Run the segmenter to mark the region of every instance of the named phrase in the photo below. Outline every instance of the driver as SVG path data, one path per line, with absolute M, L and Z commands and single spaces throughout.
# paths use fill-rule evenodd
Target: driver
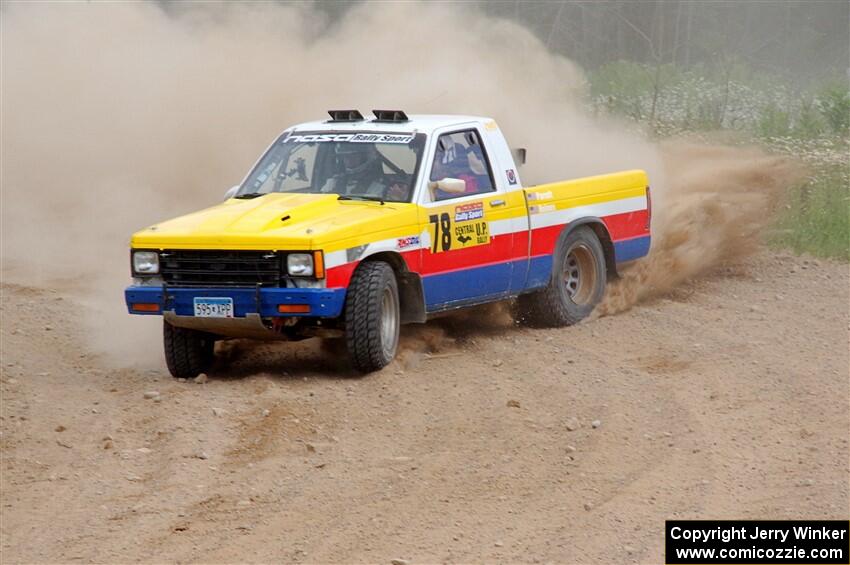
M 387 186 L 385 182 L 383 170 L 377 150 L 373 145 L 366 143 L 337 143 L 334 149 L 341 172 L 329 178 L 320 192 L 331 192 L 344 195 L 358 194 L 383 197 Z
M 478 183 L 476 178 L 470 174 L 471 170 L 469 165 L 468 150 L 459 143 L 454 143 L 443 149 L 436 150 L 430 181 L 437 181 L 447 178 L 455 178 L 465 181 L 465 194 L 473 194 L 478 192 Z M 435 192 L 436 200 L 440 200 L 453 197 L 453 196 L 438 189 Z

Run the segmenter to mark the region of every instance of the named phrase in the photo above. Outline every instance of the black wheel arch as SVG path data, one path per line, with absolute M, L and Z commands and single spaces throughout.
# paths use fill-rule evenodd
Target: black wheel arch
M 426 319 L 424 292 L 420 275 L 409 270 L 405 261 L 399 253 L 391 251 L 383 251 L 368 256 L 361 260 L 361 264 L 368 262 L 381 261 L 385 262 L 391 266 L 395 274 L 399 292 L 401 324 L 424 323 Z

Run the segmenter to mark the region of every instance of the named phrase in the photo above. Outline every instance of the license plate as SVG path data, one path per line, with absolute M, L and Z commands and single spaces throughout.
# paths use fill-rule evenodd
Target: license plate
M 209 297 L 194 297 L 194 316 L 199 317 L 217 317 L 230 318 L 234 317 L 233 298 Z

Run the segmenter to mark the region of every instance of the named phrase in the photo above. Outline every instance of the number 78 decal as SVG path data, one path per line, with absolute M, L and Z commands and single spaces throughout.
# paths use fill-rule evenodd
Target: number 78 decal
M 429 221 L 434 227 L 431 250 L 432 253 L 446 252 L 453 248 L 461 249 L 490 243 L 489 231 L 487 222 L 483 220 L 477 221 L 457 222 L 452 228 L 452 220 L 449 213 L 444 212 L 439 215 L 435 214 L 429 215 Z
M 452 242 L 451 233 L 451 219 L 448 213 L 443 213 L 439 216 L 435 214 L 429 216 L 430 223 L 434 224 L 435 231 L 432 240 L 432 253 L 438 253 L 438 239 L 442 251 L 446 251 L 450 250 Z

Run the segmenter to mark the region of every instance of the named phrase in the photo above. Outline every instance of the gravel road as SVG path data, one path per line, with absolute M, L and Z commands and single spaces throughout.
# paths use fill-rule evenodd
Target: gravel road
M 663 521 L 674 518 L 847 518 L 850 411 L 848 379 L 848 265 L 766 252 L 622 313 L 561 330 L 516 328 L 495 308 L 407 329 L 400 359 L 381 372 L 361 378 L 350 373 L 332 346 L 309 342 L 255 346 L 237 341 L 221 349 L 222 360 L 203 383 L 175 381 L 168 376 L 159 350 L 152 350 L 148 367 L 116 370 L 88 348 L 74 315 L 82 306 L 60 289 L 2 285 L 2 438 L 2 562 L 392 562 L 663 562 Z

